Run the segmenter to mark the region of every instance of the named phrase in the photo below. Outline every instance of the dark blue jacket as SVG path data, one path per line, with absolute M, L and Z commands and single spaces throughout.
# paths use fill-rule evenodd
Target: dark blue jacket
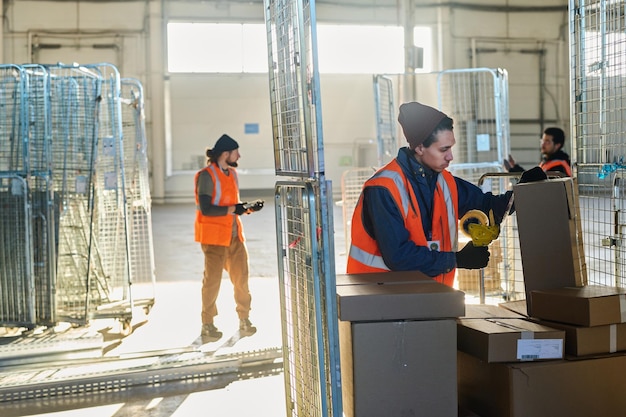
M 403 271 L 418 270 L 430 276 L 435 276 L 456 267 L 456 257 L 454 252 L 443 252 L 431 251 L 426 247 L 416 246 L 409 238 L 409 234 L 404 225 L 404 219 L 386 187 L 367 187 L 363 194 L 363 223 L 366 230 L 377 242 L 386 265 L 393 271 Z M 434 192 L 439 174 L 419 164 L 408 148 L 401 148 L 396 158 L 414 191 L 422 214 L 422 226 L 428 241 L 432 237 L 431 225 L 431 217 Z M 455 177 L 458 190 L 459 218 L 472 209 L 479 209 L 487 214 L 493 208 L 496 221 L 500 222 L 507 207 L 512 191 L 496 196 L 491 193 L 485 193 L 477 186 L 463 179 Z

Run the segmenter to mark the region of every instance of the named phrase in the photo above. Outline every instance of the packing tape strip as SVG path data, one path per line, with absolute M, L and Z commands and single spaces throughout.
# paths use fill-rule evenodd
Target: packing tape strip
M 609 327 L 610 337 L 610 344 L 609 353 L 615 353 L 617 350 L 617 325 L 612 323 Z
M 622 323 L 626 322 L 626 294 L 621 294 L 619 295 L 620 309 L 621 323 Z
M 522 331 L 521 334 L 521 339 L 524 340 L 529 340 L 534 339 L 534 332 L 532 331 Z

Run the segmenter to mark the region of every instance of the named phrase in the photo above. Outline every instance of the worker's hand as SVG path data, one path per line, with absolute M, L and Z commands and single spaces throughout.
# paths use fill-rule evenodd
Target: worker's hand
M 235 209 L 234 213 L 237 215 L 241 215 L 247 212 L 246 208 L 244 207 L 246 203 L 240 203 L 235 205 Z
M 537 166 L 533 168 L 523 172 L 518 183 L 526 183 L 539 181 L 548 179 L 546 174 L 541 167 Z
M 472 241 L 470 241 L 458 252 L 456 252 L 456 260 L 458 268 L 471 269 L 480 269 L 486 267 L 489 261 L 490 254 L 487 246 L 482 246 L 478 247 L 474 245 Z
M 512 156 L 512 155 L 508 154 L 508 159 L 504 159 L 503 162 L 503 164 L 506 170 L 509 171 L 516 165 L 516 162 Z
M 264 201 L 262 200 L 255 200 L 250 207 L 250 210 L 254 212 L 260 211 L 262 209 L 264 205 Z

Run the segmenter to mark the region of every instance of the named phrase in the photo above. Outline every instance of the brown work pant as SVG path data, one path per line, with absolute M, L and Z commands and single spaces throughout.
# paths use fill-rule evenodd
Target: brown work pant
M 227 271 L 234 288 L 234 297 L 236 304 L 236 311 L 240 319 L 248 318 L 251 307 L 251 297 L 248 284 L 249 273 L 248 266 L 248 255 L 246 245 L 234 236 L 229 247 L 203 244 L 201 246 L 205 256 L 205 265 L 202 289 L 202 311 L 201 315 L 203 324 L 213 323 L 214 317 L 218 314 L 216 302 L 219 293 L 223 270 Z

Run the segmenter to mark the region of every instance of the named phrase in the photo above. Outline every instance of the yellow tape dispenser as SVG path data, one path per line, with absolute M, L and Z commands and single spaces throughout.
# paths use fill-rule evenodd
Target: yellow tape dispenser
M 490 210 L 489 217 L 483 212 L 480 210 L 470 210 L 460 219 L 461 229 L 465 235 L 471 238 L 474 245 L 477 246 L 487 246 L 494 240 L 498 238 L 500 230 L 499 226 L 495 222 L 492 209 Z

